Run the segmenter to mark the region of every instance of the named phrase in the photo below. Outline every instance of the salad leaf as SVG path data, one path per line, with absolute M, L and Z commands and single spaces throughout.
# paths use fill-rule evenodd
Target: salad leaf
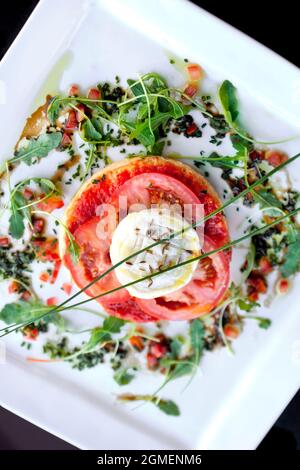
M 26 322 L 34 319 L 48 310 L 50 311 L 52 307 L 44 306 L 40 300 L 35 300 L 27 301 L 19 300 L 18 302 L 10 303 L 5 305 L 0 312 L 0 319 L 7 324 Z
M 20 239 L 23 235 L 25 230 L 24 217 L 24 216 L 21 211 L 15 210 L 13 210 L 10 216 L 9 221 L 9 232 L 12 237 L 16 239 Z
M 195 355 L 196 362 L 199 363 L 200 358 L 202 354 L 204 347 L 204 341 L 205 331 L 203 323 L 200 319 L 195 319 L 191 321 L 190 326 L 190 334 L 191 346 Z
M 33 164 L 35 160 L 46 157 L 49 153 L 51 151 L 59 146 L 61 142 L 62 136 L 61 132 L 52 132 L 54 133 L 42 134 L 37 139 L 33 138 L 29 139 L 27 145 L 21 148 L 15 152 L 15 157 L 11 161 L 12 163 L 18 161 L 23 161 L 29 166 Z
M 178 406 L 174 401 L 170 400 L 167 400 L 161 399 L 156 403 L 155 403 L 158 408 L 163 412 L 168 415 L 173 416 L 178 416 L 180 415 L 180 411 Z
M 260 306 L 260 304 L 254 301 L 252 301 L 246 298 L 242 299 L 239 299 L 237 303 L 239 308 L 244 311 L 249 312 L 254 308 Z
M 129 384 L 134 378 L 134 375 L 129 373 L 127 369 L 119 369 L 114 375 L 114 379 L 120 386 Z
M 261 190 L 255 192 L 254 190 L 253 195 L 256 200 L 259 204 L 260 208 L 266 208 L 270 207 L 270 208 L 274 207 L 277 208 L 282 209 L 282 205 L 281 203 L 272 192 L 265 189 L 261 189 Z
M 87 119 L 84 123 L 82 127 L 84 140 L 95 143 L 101 141 L 103 137 L 103 130 L 102 125 L 99 119 L 98 119 L 94 117 L 90 119 Z
M 47 116 L 49 120 L 52 125 L 55 125 L 57 119 L 58 119 L 61 108 L 68 105 L 73 103 L 74 101 L 75 100 L 71 97 L 67 98 L 62 98 L 58 95 L 54 97 L 53 98 L 49 104 L 47 111 Z
M 283 264 L 280 266 L 280 270 L 281 274 L 284 278 L 286 278 L 298 272 L 300 268 L 300 232 L 298 232 L 296 236 L 296 240 L 292 243 L 288 245 L 287 250 Z
M 4 321 L 6 324 L 10 325 L 14 323 L 27 323 L 31 321 L 31 319 L 33 323 L 39 316 L 51 311 L 54 308 L 43 304 L 41 300 L 37 299 L 33 299 L 29 301 L 20 300 L 16 302 L 10 303 L 5 305 L 0 312 L 0 320 Z M 43 317 L 43 321 L 46 323 L 51 323 L 56 325 L 62 332 L 66 327 L 66 320 L 57 312 L 52 312 L 52 313 Z
M 125 323 L 125 321 L 120 319 L 116 317 L 108 316 L 104 321 L 102 327 L 97 327 L 92 330 L 91 335 L 89 339 L 80 350 L 80 354 L 85 354 L 93 350 L 100 344 L 108 342 L 112 340 L 112 334 L 120 333 L 122 327 Z
M 30 222 L 31 217 L 29 208 L 23 208 L 26 204 L 26 200 L 20 191 L 15 191 L 13 196 L 10 201 L 11 205 L 11 214 L 9 220 L 9 232 L 12 237 L 16 239 L 20 239 L 23 236 L 25 228 L 24 219 L 27 218 Z
M 124 402 L 128 402 L 141 401 L 151 403 L 157 407 L 161 411 L 168 415 L 173 416 L 179 416 L 180 412 L 179 408 L 175 402 L 171 400 L 162 399 L 154 395 L 136 395 L 128 393 L 129 394 L 123 394 L 118 396 L 118 399 Z
M 219 89 L 219 97 L 222 107 L 225 119 L 233 128 L 236 123 L 239 113 L 238 106 L 238 102 L 236 96 L 236 89 L 232 83 L 228 80 L 225 80 L 221 85 Z

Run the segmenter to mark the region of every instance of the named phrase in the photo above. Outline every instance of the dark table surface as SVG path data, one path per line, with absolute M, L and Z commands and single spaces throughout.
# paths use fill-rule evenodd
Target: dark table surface
M 287 1 L 277 6 L 273 2 L 263 11 L 263 1 L 252 1 L 248 3 L 234 2 L 217 2 L 193 1 L 197 4 L 261 42 L 298 66 L 300 65 L 300 61 L 298 33 L 298 14 L 295 10 L 295 2 Z M 0 450 L 43 449 L 53 450 L 74 449 L 71 445 L 61 440 L 20 418 L 0 407 Z M 300 391 L 294 398 L 260 445 L 264 449 L 276 449 L 279 445 L 281 450 L 300 449 Z M 2 57 L 20 30 L 38 1 L 39 0 L 9 0 L 1 10 L 0 33 L 0 58 Z M 58 3 L 65 0 L 51 0 Z

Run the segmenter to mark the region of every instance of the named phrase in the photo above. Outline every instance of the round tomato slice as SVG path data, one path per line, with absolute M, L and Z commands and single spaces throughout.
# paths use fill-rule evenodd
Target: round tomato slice
M 185 320 L 194 318 L 210 312 L 213 308 L 217 306 L 225 295 L 228 289 L 230 277 L 229 262 L 228 256 L 224 252 L 219 252 L 200 261 L 192 279 L 186 286 L 167 296 L 153 299 L 136 299 L 136 301 L 143 311 L 151 315 L 155 315 L 161 319 L 170 320 Z M 206 253 L 216 248 L 212 241 L 205 237 L 203 252 L 207 252 Z
M 97 235 L 97 227 L 99 223 L 99 218 L 95 217 L 75 231 L 74 236 L 77 242 L 80 247 L 81 253 L 79 260 L 76 264 L 72 263 L 70 256 L 65 257 L 66 264 L 70 271 L 73 279 L 79 288 L 83 288 L 99 275 L 107 271 L 111 266 L 109 251 L 109 239 L 100 239 Z M 140 322 L 146 322 L 159 320 L 156 316 L 144 312 L 134 301 L 126 289 L 124 288 L 96 300 L 104 307 L 106 311 L 112 315 L 128 320 Z M 121 286 L 113 271 L 102 279 L 94 283 L 90 288 L 85 290 L 85 294 L 94 297 Z
M 78 286 L 82 288 L 98 276 L 111 267 L 109 249 L 114 228 L 124 214 L 155 206 L 177 205 L 186 220 L 192 222 L 199 219 L 198 208 L 202 203 L 201 218 L 221 205 L 215 191 L 203 177 L 187 165 L 159 157 L 148 157 L 146 158 L 137 158 L 109 166 L 86 183 L 75 197 L 66 212 L 65 222 L 80 247 L 81 255 L 78 263 L 73 263 L 66 249 L 68 243 L 66 239 L 62 239 L 61 247 L 64 261 Z M 143 301 L 132 297 L 125 288 L 98 300 L 110 314 L 135 321 L 154 321 L 160 319 L 176 319 L 193 318 L 213 308 L 223 296 L 228 286 L 230 255 L 221 253 L 211 258 L 211 262 L 202 262 L 193 279 L 184 289 L 164 298 Z M 205 223 L 205 246 L 220 247 L 229 240 L 227 224 L 223 214 L 218 214 Z M 101 280 L 96 282 L 86 293 L 93 297 L 121 286 L 112 271 Z M 106 210 L 102 211 L 100 206 L 108 204 L 115 209 L 115 225 L 107 217 Z M 105 227 L 105 236 L 99 237 L 99 227 L 101 232 Z
M 94 279 L 108 270 L 111 266 L 109 251 L 110 242 L 109 238 L 101 239 L 97 236 L 97 226 L 99 222 L 99 217 L 94 217 L 93 219 L 79 227 L 74 234 L 75 239 L 80 248 L 80 257 L 78 263 L 69 262 L 68 266 L 74 280 L 81 289 L 88 284 Z M 113 271 L 91 286 L 86 292 L 89 296 L 96 296 L 119 286 L 120 285 Z M 125 288 L 112 294 L 106 296 L 106 299 L 113 302 L 123 302 L 129 299 L 130 295 Z
M 125 216 L 129 213 L 136 212 L 146 209 L 154 208 L 158 207 L 163 208 L 168 208 L 173 211 L 178 213 L 186 220 L 190 223 L 194 223 L 199 220 L 200 224 L 197 232 L 202 241 L 201 235 L 203 231 L 201 228 L 201 222 L 204 216 L 204 206 L 199 200 L 197 196 L 185 185 L 176 179 L 170 176 L 157 173 L 146 173 L 140 175 L 134 176 L 121 186 L 114 194 L 111 203 L 116 207 L 117 223 Z

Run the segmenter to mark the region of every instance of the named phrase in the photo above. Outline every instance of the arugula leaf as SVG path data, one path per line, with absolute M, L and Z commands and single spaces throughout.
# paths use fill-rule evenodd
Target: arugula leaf
M 19 301 L 11 303 L 5 305 L 0 312 L 0 319 L 9 325 L 16 323 L 27 323 L 31 321 L 34 322 L 38 317 L 49 312 L 54 308 L 43 304 L 39 299 L 32 299 L 29 301 L 19 300 Z M 61 331 L 65 330 L 66 326 L 66 321 L 57 311 L 52 313 L 44 316 L 42 320 L 46 323 L 51 323 L 57 326 Z
M 226 121 L 234 127 L 236 123 L 239 114 L 238 107 L 238 102 L 236 96 L 236 89 L 232 83 L 228 80 L 225 80 L 221 85 L 219 89 L 219 97 L 222 107 L 223 111 Z
M 33 177 L 35 178 L 31 178 L 31 182 L 32 181 L 36 183 L 41 187 L 42 191 L 48 194 L 49 192 L 60 193 L 59 189 L 58 189 L 53 181 L 47 178 L 39 178 Z
M 254 266 L 256 253 L 256 248 L 254 244 L 254 243 L 251 242 L 249 248 L 246 258 L 246 266 L 242 271 L 242 275 L 241 284 L 245 282 L 248 278 Z
M 159 74 L 155 73 L 149 73 L 142 78 L 147 92 L 150 93 L 157 93 L 167 88 L 167 83 Z M 144 94 L 144 91 L 140 81 L 133 80 L 128 78 L 127 82 L 133 95 L 137 97 Z
M 180 356 L 181 348 L 182 347 L 181 343 L 177 337 L 176 337 L 172 339 L 170 346 L 172 357 L 176 359 Z
M 162 399 L 154 395 L 136 395 L 128 393 L 129 394 L 122 394 L 118 396 L 118 399 L 124 402 L 128 402 L 141 401 L 151 403 L 157 407 L 161 411 L 168 415 L 173 416 L 179 416 L 180 412 L 179 408 L 175 402 L 171 400 Z
M 102 329 L 107 331 L 111 333 L 120 333 L 122 327 L 125 325 L 126 321 L 113 316 L 109 316 L 105 318 L 105 319 L 102 326 Z
M 195 371 L 195 367 L 199 362 L 203 352 L 204 346 L 204 340 L 205 332 L 203 324 L 201 320 L 195 319 L 190 322 L 190 338 L 192 353 L 189 355 L 182 358 L 178 358 L 178 351 L 180 350 L 178 344 L 173 345 L 172 353 L 171 356 L 164 357 L 161 361 L 160 364 L 168 370 L 166 377 L 165 384 L 171 381 L 186 375 L 190 375 Z
M 49 153 L 51 151 L 59 146 L 61 142 L 62 136 L 61 132 L 52 132 L 54 133 L 44 134 L 40 135 L 37 139 L 33 138 L 29 139 L 27 145 L 21 148 L 15 152 L 14 157 L 11 161 L 12 163 L 18 161 L 23 161 L 29 166 L 33 164 L 35 160 L 46 157 Z
M 246 299 L 239 299 L 237 302 L 239 308 L 243 311 L 249 312 L 254 308 L 260 306 L 260 304 L 256 302 L 245 298 Z
M 296 240 L 292 243 L 288 245 L 287 250 L 283 264 L 280 266 L 280 270 L 281 274 L 284 278 L 286 278 L 298 272 L 300 268 L 300 232 L 298 232 L 296 236 Z
M 258 322 L 258 326 L 263 329 L 268 329 L 271 325 L 272 322 L 271 321 L 269 318 L 257 317 Z
M 24 218 L 27 218 L 27 220 L 31 221 L 31 217 L 29 208 L 21 208 L 26 205 L 26 201 L 24 197 L 20 191 L 15 191 L 13 197 L 10 202 L 11 204 L 11 215 L 9 219 L 9 232 L 12 237 L 16 239 L 20 239 L 23 235 L 25 229 Z
M 55 125 L 57 119 L 58 119 L 60 111 L 62 107 L 67 106 L 74 103 L 74 101 L 76 102 L 73 97 L 63 98 L 62 97 L 57 95 L 58 96 L 53 97 L 49 104 L 47 111 L 47 116 L 49 120 L 52 125 Z
M 10 303 L 5 305 L 0 312 L 0 319 L 2 320 L 7 324 L 19 323 L 26 322 L 32 320 L 32 322 L 36 318 L 49 310 L 50 311 L 53 307 L 44 306 L 40 300 L 35 300 L 27 301 L 19 300 L 18 302 Z
M 16 239 L 20 239 L 23 235 L 25 230 L 24 217 L 24 216 L 20 210 L 19 212 L 16 208 L 16 210 L 13 210 L 10 216 L 9 221 L 9 233 L 12 237 Z
M 202 158 L 202 161 L 209 164 L 214 167 L 222 169 L 232 169 L 237 168 L 238 164 L 240 160 L 238 156 L 237 157 L 221 156 L 216 152 L 212 152 L 207 158 Z M 197 166 L 198 161 L 195 162 L 196 166 Z M 201 163 L 201 158 L 199 160 Z
M 247 140 L 241 136 L 237 134 L 233 134 L 229 136 L 233 147 L 237 152 L 236 155 L 239 156 L 245 156 L 246 152 L 246 151 L 250 152 L 253 148 L 253 143 Z
M 120 386 L 129 384 L 134 378 L 134 375 L 129 373 L 127 369 L 119 369 L 114 375 L 114 379 Z
M 159 409 L 166 414 L 172 416 L 178 416 L 180 415 L 180 411 L 179 408 L 175 402 L 171 400 L 167 400 L 161 399 L 157 402 L 158 403 L 154 402 Z
M 195 319 L 191 321 L 190 326 L 190 334 L 191 346 L 195 355 L 196 362 L 199 363 L 204 347 L 204 341 L 205 331 L 203 323 L 200 319 Z
M 101 142 L 103 138 L 103 130 L 102 125 L 99 119 L 98 119 L 94 117 L 90 119 L 87 119 L 84 123 L 82 127 L 83 133 L 83 137 L 85 141 L 96 143 L 97 142 Z
M 169 383 L 168 382 L 184 376 L 192 374 L 195 369 L 195 364 L 192 359 L 191 360 L 188 356 L 187 358 L 178 359 L 178 361 L 174 361 L 174 360 L 168 358 L 164 358 L 161 362 L 162 367 L 171 367 L 171 369 L 166 378 L 166 383 Z
M 170 120 L 172 116 L 168 113 L 162 113 L 158 112 L 150 119 L 150 123 L 147 118 L 147 120 L 139 124 L 137 124 L 132 133 L 133 137 L 135 138 L 142 144 L 147 148 L 151 149 L 154 145 L 156 140 L 154 132 L 160 125 L 164 125 Z
M 163 140 L 159 140 L 161 141 L 156 141 L 152 147 L 151 152 L 153 155 L 160 156 L 162 155 L 165 145 L 165 141 Z
M 112 340 L 112 334 L 120 333 L 122 327 L 125 323 L 125 321 L 120 319 L 116 317 L 108 316 L 104 321 L 102 327 L 98 327 L 93 329 L 90 337 L 88 341 L 84 345 L 80 351 L 80 353 L 86 353 L 91 351 L 96 348 L 98 344 L 106 343 Z
M 33 182 L 39 185 L 46 195 L 54 193 L 59 193 L 59 190 L 53 182 L 49 179 L 45 178 L 33 177 L 20 182 L 15 187 L 13 191 L 10 191 L 10 203 L 11 215 L 9 219 L 9 232 L 14 239 L 19 239 L 23 236 L 25 228 L 24 219 L 27 219 L 31 224 L 31 216 L 30 207 L 28 206 L 28 202 L 24 197 L 21 190 L 26 184 Z
M 137 81 L 132 79 L 128 79 L 127 82 L 127 83 L 129 86 L 131 92 L 134 96 L 139 97 L 144 94 L 144 91 L 142 86 L 140 82 Z
M 259 327 L 263 329 L 267 329 L 271 326 L 272 322 L 269 318 L 257 316 L 244 315 L 246 316 L 242 316 L 242 318 L 247 319 L 253 320 L 257 321 Z
M 282 204 L 272 192 L 265 189 L 260 190 L 252 193 L 259 205 L 262 209 L 270 207 L 270 208 L 274 207 L 277 208 L 282 209 Z

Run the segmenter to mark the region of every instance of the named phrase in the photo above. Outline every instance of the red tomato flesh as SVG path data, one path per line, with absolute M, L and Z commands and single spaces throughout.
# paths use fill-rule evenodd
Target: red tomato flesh
M 219 207 L 220 203 L 218 198 L 206 181 L 195 172 L 185 173 L 178 164 L 161 158 L 154 164 L 150 158 L 143 161 L 131 162 L 116 174 L 108 172 L 97 184 L 91 184 L 80 195 L 72 209 L 67 221 L 68 227 L 72 232 L 81 250 L 79 262 L 74 265 L 69 255 L 65 252 L 64 261 L 70 270 L 74 280 L 79 287 L 83 288 L 98 276 L 107 271 L 111 266 L 109 251 L 112 235 L 120 215 L 120 197 L 122 200 L 122 210 L 126 216 L 126 210 L 137 211 L 156 205 L 175 204 L 180 208 L 188 204 L 188 213 L 181 213 L 188 222 L 195 222 L 197 204 L 203 204 L 205 215 Z M 156 321 L 160 319 L 179 320 L 194 318 L 213 309 L 224 298 L 229 282 L 229 273 L 230 253 L 221 252 L 201 261 L 192 280 L 183 288 L 165 297 L 148 300 L 133 298 L 125 288 L 114 293 L 105 295 L 98 300 L 109 314 L 137 322 Z M 205 223 L 205 234 L 203 250 L 207 252 L 224 245 L 229 239 L 227 225 L 223 214 L 218 214 Z M 121 286 L 113 271 L 84 291 L 91 297 L 102 296 L 105 292 Z M 96 216 L 96 210 L 101 203 L 109 204 L 116 209 L 115 220 L 113 224 L 104 209 Z M 105 235 L 99 238 L 99 229 L 102 234 L 104 226 L 106 230 Z

